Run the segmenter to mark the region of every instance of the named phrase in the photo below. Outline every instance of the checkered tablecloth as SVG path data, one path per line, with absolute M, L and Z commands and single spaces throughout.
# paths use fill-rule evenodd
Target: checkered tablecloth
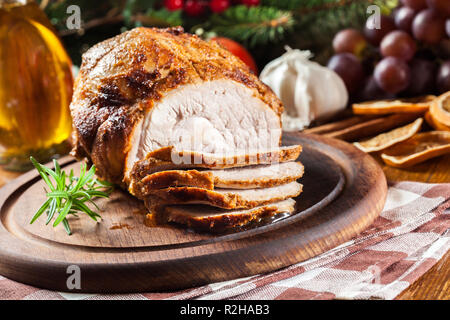
M 368 229 L 357 237 L 331 250 L 316 257 L 269 274 L 258 275 L 175 292 L 157 293 L 108 295 L 92 294 L 72 294 L 39 289 L 10 280 L 0 276 L 0 299 L 259 299 L 393 299 L 435 264 L 450 249 L 450 184 L 427 184 L 412 182 L 390 183 L 386 204 L 382 213 Z

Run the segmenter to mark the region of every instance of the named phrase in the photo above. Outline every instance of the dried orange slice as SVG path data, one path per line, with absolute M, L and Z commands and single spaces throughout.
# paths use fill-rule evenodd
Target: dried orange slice
M 446 131 L 450 131 L 450 127 L 446 126 L 433 117 L 429 110 L 427 111 L 424 116 L 424 117 L 426 121 L 430 126 L 436 130 Z
M 386 164 L 394 167 L 405 168 L 438 156 L 446 154 L 450 154 L 450 132 L 444 131 L 432 131 L 423 133 L 417 134 L 409 139 L 393 146 L 390 148 L 385 150 L 381 157 Z
M 385 133 L 380 134 L 370 139 L 359 142 L 355 142 L 354 145 L 361 150 L 368 153 L 370 152 L 374 152 L 383 150 L 395 144 L 408 139 L 419 131 L 423 122 L 423 118 L 418 118 L 413 122 L 405 126 L 400 127 Z
M 382 114 L 401 113 L 426 112 L 429 108 L 431 103 L 436 97 L 432 95 L 426 95 L 428 96 L 417 97 L 415 98 L 397 99 L 388 100 L 370 101 L 362 103 L 357 103 L 352 106 L 354 114 L 362 114 L 366 115 L 373 114 Z
M 447 127 L 450 127 L 450 91 L 438 97 L 431 103 L 430 110 L 429 110 L 432 117 L 434 121 L 442 124 Z

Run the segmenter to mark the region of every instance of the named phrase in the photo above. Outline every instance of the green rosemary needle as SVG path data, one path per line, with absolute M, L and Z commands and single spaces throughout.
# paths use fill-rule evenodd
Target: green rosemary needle
M 113 185 L 107 182 L 98 180 L 94 175 L 96 170 L 94 164 L 88 171 L 85 163 L 81 165 L 81 171 L 79 177 L 75 177 L 72 169 L 68 175 L 61 168 L 57 161 L 53 159 L 54 170 L 51 169 L 39 163 L 32 157 L 29 158 L 48 187 L 46 195 L 48 199 L 44 203 L 38 210 L 31 220 L 30 224 L 34 223 L 45 211 L 47 215 L 46 226 L 55 218 L 53 222 L 53 228 L 62 223 L 67 233 L 70 235 L 71 231 L 67 217 L 69 215 L 77 216 L 78 213 L 84 213 L 97 222 L 97 218 L 101 218 L 99 214 L 90 209 L 86 204 L 90 203 L 99 211 L 98 205 L 92 199 L 99 197 L 108 198 L 113 189 Z

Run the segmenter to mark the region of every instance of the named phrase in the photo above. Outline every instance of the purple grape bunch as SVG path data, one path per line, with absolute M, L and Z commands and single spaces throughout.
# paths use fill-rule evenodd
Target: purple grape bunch
M 439 94 L 450 90 L 450 0 L 400 0 L 400 5 L 388 16 L 382 15 L 377 21 L 375 15 L 368 18 L 363 30 L 352 29 L 343 29 L 334 36 L 333 45 L 334 53 L 327 66 L 341 76 L 353 101 L 358 100 L 373 100 L 385 97 L 417 96 L 427 94 Z M 378 28 L 373 28 L 378 21 Z

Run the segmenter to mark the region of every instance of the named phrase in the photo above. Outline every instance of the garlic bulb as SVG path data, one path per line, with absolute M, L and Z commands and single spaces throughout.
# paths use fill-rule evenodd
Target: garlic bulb
M 310 125 L 313 120 L 323 120 L 330 117 L 339 111 L 345 109 L 348 101 L 348 93 L 344 83 L 340 77 L 333 71 L 315 62 L 309 60 L 312 56 L 309 51 L 302 51 L 285 47 L 287 52 L 278 58 L 267 64 L 260 74 L 260 79 L 269 86 L 282 101 L 285 108 L 282 118 L 283 122 L 283 129 L 287 131 L 301 130 Z

